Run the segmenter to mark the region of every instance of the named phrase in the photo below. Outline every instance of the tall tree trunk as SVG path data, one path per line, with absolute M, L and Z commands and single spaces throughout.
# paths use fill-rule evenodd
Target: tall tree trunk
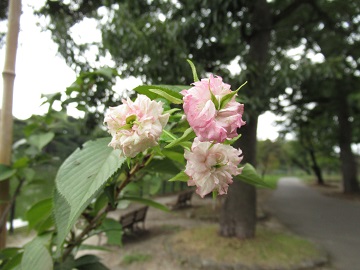
M 342 176 L 343 189 L 344 193 L 359 193 L 360 191 L 358 182 L 357 177 L 357 167 L 356 160 L 351 148 L 352 138 L 352 126 L 349 120 L 350 115 L 349 112 L 349 105 L 347 101 L 347 96 L 339 90 L 338 100 L 337 113 L 339 124 L 339 132 L 338 136 L 340 151 L 340 156 Z
M 234 179 L 234 182 L 229 189 L 228 194 L 225 199 L 220 216 L 220 230 L 219 232 L 221 236 L 230 237 L 236 237 L 240 239 L 246 239 L 255 237 L 256 225 L 256 188 L 253 186 L 238 180 Z M 242 138 L 233 146 L 236 148 L 240 147 L 242 149 L 244 157 L 244 163 L 248 162 L 255 165 L 256 159 L 256 143 L 257 117 L 250 117 L 247 122 L 247 125 L 241 128 Z
M 255 187 L 237 180 L 235 180 L 231 187 L 223 205 L 220 217 L 220 235 L 227 237 L 236 237 L 242 239 L 254 238 L 256 229 L 256 191 Z M 270 39 L 270 32 L 272 25 L 271 16 L 268 4 L 266 0 L 256 0 L 251 3 L 251 9 L 253 9 L 251 22 L 252 32 L 248 37 L 248 43 L 250 47 L 248 57 L 246 60 L 249 67 L 248 85 L 251 95 L 260 97 L 266 86 L 261 77 L 265 72 L 268 62 L 268 54 Z M 257 124 L 259 114 L 256 105 L 249 104 L 244 107 L 246 107 L 248 113 L 247 124 L 240 129 L 242 136 L 235 146 L 240 146 L 244 155 L 244 161 L 256 166 L 256 160 Z
M 20 26 L 21 4 L 21 0 L 9 0 L 8 27 L 6 42 L 6 46 L 5 63 L 3 73 L 3 100 L 1 113 L 0 130 L 0 164 L 10 165 L 11 159 L 11 153 L 13 125 L 12 105 L 13 101 L 13 90 L 15 75 L 15 67 L 18 36 Z M 7 220 L 1 217 L 7 217 L 8 205 L 10 199 L 9 182 L 8 180 L 0 182 L 0 219 Z M 3 249 L 6 245 L 6 221 L 0 227 L 0 249 Z
M 315 156 L 315 151 L 312 149 L 310 149 L 308 150 L 311 158 L 312 164 L 312 168 L 317 178 L 317 184 L 320 185 L 324 185 L 324 179 L 323 181 L 322 171 L 317 162 L 316 155 Z

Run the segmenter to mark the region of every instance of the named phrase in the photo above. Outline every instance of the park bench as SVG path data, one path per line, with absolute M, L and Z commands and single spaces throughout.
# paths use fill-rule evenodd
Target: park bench
M 194 190 L 186 190 L 188 191 L 184 191 L 178 194 L 176 202 L 172 204 L 169 204 L 169 206 L 173 209 L 177 209 L 186 207 L 191 206 L 191 199 L 194 192 Z
M 142 228 L 144 231 L 145 227 L 145 220 L 148 208 L 148 206 L 144 206 L 144 207 L 139 208 L 132 211 L 121 216 L 119 220 L 119 221 L 122 226 L 124 232 L 127 231 L 133 232 L 140 229 L 139 224 L 140 223 L 142 223 Z

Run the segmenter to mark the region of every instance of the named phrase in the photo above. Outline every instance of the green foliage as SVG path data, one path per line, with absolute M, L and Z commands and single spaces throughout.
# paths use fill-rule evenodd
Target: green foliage
M 154 173 L 173 174 L 175 174 L 181 169 L 175 165 L 175 163 L 168 158 L 156 159 L 154 157 L 145 169 L 147 172 Z
M 151 259 L 151 255 L 138 253 L 134 253 L 134 254 L 127 255 L 123 257 L 122 263 L 126 265 L 127 265 L 138 262 L 143 262 L 147 261 Z
M 190 66 L 192 71 L 193 77 L 194 82 L 200 81 L 199 80 L 197 73 L 196 68 L 192 61 L 188 59 L 187 58 L 187 62 L 188 62 Z
M 84 255 L 76 260 L 73 267 L 79 270 L 110 270 L 100 262 L 99 258 L 93 255 Z
M 257 168 L 262 176 L 263 176 L 276 170 L 286 170 L 293 164 L 286 150 L 286 146 L 289 143 L 283 140 L 279 139 L 275 141 L 268 140 L 262 141 L 258 141 L 257 154 L 257 164 L 258 164 Z M 301 154 L 298 155 L 299 159 L 301 159 Z M 294 157 L 297 155 L 295 150 Z
M 165 148 L 170 148 L 179 145 L 183 143 L 191 140 L 196 137 L 196 136 L 192 128 L 190 127 L 183 133 L 181 137 L 177 138 L 167 145 L 166 144 Z
M 276 188 L 272 184 L 265 181 L 258 175 L 255 169 L 251 164 L 247 163 L 244 166 L 240 175 L 235 176 L 235 179 L 237 179 L 253 185 L 257 187 L 268 188 Z
M 61 166 L 56 177 L 56 193 L 54 205 L 55 217 L 55 222 L 59 232 L 57 239 L 58 245 L 62 244 L 67 234 L 74 224 L 81 213 L 98 193 L 108 180 L 121 166 L 125 159 L 119 158 L 120 153 L 118 150 L 114 150 L 107 146 L 109 142 L 108 137 L 85 143 L 82 149 L 77 149 Z
M 14 175 L 17 171 L 8 166 L 1 164 L 0 165 L 0 181 L 8 179 Z
M 198 74 L 203 75 L 207 72 L 217 73 L 221 70 L 222 77 L 236 85 L 244 81 L 245 76 L 249 81 L 249 87 L 242 93 L 252 100 L 248 103 L 249 109 L 261 112 L 269 108 L 269 100 L 284 92 L 288 75 L 291 71 L 288 64 L 284 58 L 285 50 L 299 46 L 303 40 L 314 36 L 309 30 L 319 33 L 321 23 L 327 23 L 326 18 L 336 18 L 337 13 L 344 13 L 333 9 L 340 5 L 342 10 L 349 10 L 351 14 L 355 14 L 355 4 L 343 5 L 336 1 L 324 3 L 313 3 L 290 1 L 264 3 L 262 9 L 274 18 L 271 23 L 265 25 L 268 32 L 272 31 L 272 41 L 268 49 L 265 42 L 255 49 L 254 40 L 267 31 L 259 31 L 267 17 L 256 18 L 254 12 L 257 7 L 254 2 L 214 1 L 170 2 L 164 1 L 135 3 L 134 1 L 112 1 L 104 2 L 92 0 L 77 6 L 57 2 L 47 1 L 40 13 L 48 17 L 50 22 L 48 26 L 56 43 L 58 43 L 60 52 L 70 65 L 88 69 L 90 64 L 86 62 L 86 56 L 91 44 L 77 44 L 71 37 L 70 30 L 72 26 L 86 18 L 100 19 L 96 11 L 100 7 L 112 15 L 98 24 L 102 35 L 102 44 L 96 44 L 103 55 L 110 54 L 123 76 L 141 77 L 144 82 L 150 83 L 154 82 L 187 84 L 199 80 Z M 233 59 L 239 64 L 242 70 L 241 74 L 231 74 L 227 67 Z M 308 42 L 307 46 L 315 46 L 316 42 Z M 197 71 L 191 60 L 196 59 Z M 321 11 L 324 6 L 325 14 L 332 14 L 326 17 Z M 265 64 L 260 59 L 268 59 Z M 192 73 L 188 72 L 190 63 Z M 250 54 L 251 46 L 254 51 Z M 75 54 L 74 48 L 78 49 Z
M 188 175 L 184 172 L 181 172 L 179 173 L 170 179 L 169 180 L 170 182 L 177 181 L 181 181 L 186 182 L 190 179 Z
M 44 148 L 42 147 L 44 147 L 52 141 L 55 135 L 53 132 L 46 132 L 48 133 L 36 134 L 29 136 L 28 140 L 29 144 L 35 146 L 39 152 L 40 151 Z
M 151 207 L 153 207 L 166 212 L 170 211 L 169 208 L 164 205 L 152 200 L 140 197 L 132 196 L 126 196 L 126 195 L 121 198 L 123 200 L 125 200 L 132 201 L 141 203 L 147 205 Z
M 135 88 L 134 87 L 134 91 L 138 92 L 139 94 L 143 94 L 147 96 L 151 99 L 153 100 L 157 98 L 162 97 L 166 99 L 175 104 L 182 104 L 182 97 L 183 97 L 179 92 L 182 90 L 187 88 L 187 86 L 177 86 L 157 85 L 142 85 Z
M 108 218 L 105 218 L 102 223 L 101 228 L 105 233 L 107 237 L 107 244 L 121 246 L 122 242 L 122 236 L 123 232 L 122 231 L 122 227 L 120 223 L 116 220 Z
M 31 269 L 48 270 L 53 268 L 53 261 L 49 251 L 47 247 L 49 245 L 50 235 L 43 236 L 39 236 L 33 239 L 32 241 L 25 245 L 24 249 L 24 253 L 22 257 L 21 264 L 21 269 Z
M 40 234 L 54 225 L 53 220 L 52 214 L 53 208 L 53 202 L 52 198 L 48 198 L 40 201 L 33 205 L 31 207 L 27 212 L 26 215 L 26 219 L 28 222 L 28 228 L 29 230 L 36 229 L 38 232 Z
M 23 253 L 23 249 L 21 248 L 5 248 L 1 250 L 0 251 L 0 266 L 2 270 L 20 269 L 20 264 L 22 259 Z

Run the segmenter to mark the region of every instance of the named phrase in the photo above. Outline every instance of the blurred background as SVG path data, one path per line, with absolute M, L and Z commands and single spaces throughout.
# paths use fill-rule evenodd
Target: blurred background
M 119 104 L 122 98 L 133 95 L 133 88 L 141 84 L 167 84 L 188 85 L 192 83 L 192 73 L 185 59 L 192 59 L 202 78 L 212 73 L 220 76 L 235 89 L 246 81 L 247 85 L 240 90 L 238 100 L 246 105 L 244 117 L 248 124 L 242 129 L 241 145 L 246 161 L 255 165 L 263 178 L 275 182 L 282 176 L 297 176 L 305 181 L 323 185 L 335 184 L 346 194 L 359 194 L 360 129 L 360 2 L 337 0 L 238 0 L 203 0 L 193 1 L 171 0 L 124 1 L 108 0 L 51 0 L 24 0 L 20 27 L 14 99 L 14 161 L 28 155 L 34 172 L 34 181 L 21 194 L 14 218 L 21 217 L 29 204 L 46 195 L 42 190 L 51 188 L 58 166 L 73 150 L 87 140 L 99 136 L 107 136 L 102 124 L 105 108 Z M 152 195 L 176 191 L 185 188 L 181 183 L 167 183 L 163 177 L 155 174 L 145 178 L 139 192 Z M 1 51 L 0 66 L 4 63 L 7 5 L 7 0 L 0 3 L 0 45 Z

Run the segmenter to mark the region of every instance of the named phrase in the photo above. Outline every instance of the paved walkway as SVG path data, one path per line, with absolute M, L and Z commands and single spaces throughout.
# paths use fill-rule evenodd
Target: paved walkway
M 273 194 L 269 201 L 269 208 L 280 221 L 295 233 L 305 237 L 318 243 L 322 246 L 329 252 L 331 261 L 336 270 L 360 270 L 360 202 L 347 201 L 322 195 L 321 193 L 301 183 L 298 178 L 281 178 L 277 189 Z

